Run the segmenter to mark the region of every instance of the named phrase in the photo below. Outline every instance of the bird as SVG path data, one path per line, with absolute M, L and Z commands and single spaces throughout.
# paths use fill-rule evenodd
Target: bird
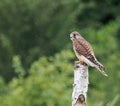
M 80 33 L 76 31 L 72 32 L 70 34 L 70 39 L 72 40 L 73 48 L 74 51 L 76 56 L 81 64 L 84 63 L 88 65 L 89 66 L 94 67 L 99 71 L 105 76 L 109 76 L 105 73 L 104 68 L 104 66 L 97 60 L 94 54 L 94 53 L 93 49 L 90 43 L 82 37 Z

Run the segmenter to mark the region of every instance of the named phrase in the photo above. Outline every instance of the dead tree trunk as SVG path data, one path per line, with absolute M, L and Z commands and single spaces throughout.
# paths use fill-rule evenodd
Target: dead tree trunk
M 74 82 L 73 86 L 72 101 L 72 106 L 86 106 L 87 93 L 88 89 L 89 80 L 87 79 L 89 78 L 88 67 L 87 65 L 78 63 L 75 63 L 74 70 Z

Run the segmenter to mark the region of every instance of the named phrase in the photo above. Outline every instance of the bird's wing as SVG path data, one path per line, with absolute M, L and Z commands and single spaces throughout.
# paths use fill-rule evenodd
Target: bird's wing
M 86 57 L 86 58 L 94 64 L 95 64 L 95 67 L 105 76 L 109 76 L 105 73 L 104 69 L 104 66 L 98 61 L 97 60 L 95 56 L 93 55 L 95 54 L 90 54 L 90 55 Z
M 79 55 L 81 55 L 85 56 L 85 57 L 93 52 L 92 46 L 84 39 L 76 39 L 73 43 L 75 44 L 73 44 L 76 51 Z
M 91 62 L 96 65 L 98 65 L 97 60 L 94 55 L 94 53 L 91 45 L 83 38 L 84 39 L 76 39 L 74 42 L 74 48 L 78 55 L 82 55 Z
M 99 65 L 99 64 L 95 56 L 93 55 L 95 54 L 90 54 L 86 56 L 87 59 L 96 65 Z M 101 67 L 102 65 L 100 63 Z

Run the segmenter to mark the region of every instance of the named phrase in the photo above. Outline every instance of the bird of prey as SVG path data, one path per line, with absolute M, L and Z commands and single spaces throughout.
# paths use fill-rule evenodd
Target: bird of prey
M 72 40 L 73 45 L 73 49 L 76 55 L 79 60 L 80 63 L 85 63 L 89 66 L 97 68 L 104 76 L 108 76 L 107 75 L 104 71 L 104 69 L 103 65 L 99 62 L 98 61 L 95 56 L 94 53 L 92 46 L 89 44 L 90 43 L 86 41 L 79 33 L 75 31 L 74 33 L 73 31 L 70 35 L 70 39 Z

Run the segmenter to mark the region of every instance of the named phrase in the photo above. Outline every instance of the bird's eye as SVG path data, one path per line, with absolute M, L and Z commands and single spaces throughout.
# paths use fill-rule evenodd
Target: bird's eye
M 74 38 L 76 37 L 76 34 L 73 34 Z

